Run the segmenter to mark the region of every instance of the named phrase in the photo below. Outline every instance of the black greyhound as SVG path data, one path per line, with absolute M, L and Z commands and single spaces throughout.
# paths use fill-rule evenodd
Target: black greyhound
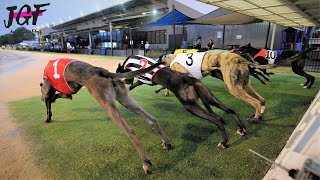
M 76 94 L 80 90 L 82 86 L 85 86 L 93 97 L 95 98 L 102 108 L 116 125 L 124 131 L 133 144 L 143 162 L 143 168 L 146 174 L 150 172 L 149 168 L 152 165 L 134 131 L 130 129 L 128 125 L 117 109 L 115 101 L 119 101 L 124 106 L 133 112 L 145 118 L 148 123 L 160 136 L 162 140 L 162 146 L 168 150 L 171 146 L 167 137 L 158 123 L 155 118 L 150 115 L 141 108 L 129 94 L 124 82 L 118 78 L 132 78 L 137 75 L 148 72 L 160 64 L 157 64 L 145 69 L 137 71 L 120 74 L 112 73 L 102 68 L 93 66 L 87 63 L 70 59 L 58 59 L 56 60 L 51 60 L 45 68 L 43 82 L 39 85 L 41 86 L 42 98 L 45 102 L 47 110 L 47 117 L 46 122 L 50 123 L 52 114 L 51 109 L 51 103 L 55 101 L 58 98 L 65 98 L 72 99 L 72 94 Z M 57 90 L 59 93 L 55 94 Z
M 252 47 L 250 43 L 248 45 L 240 47 L 239 50 L 244 53 L 249 53 L 254 59 L 254 61 L 262 65 L 271 64 L 276 64 L 278 65 L 287 62 L 290 58 L 292 70 L 295 74 L 301 75 L 299 76 L 304 76 L 307 80 L 303 85 L 304 88 L 311 88 L 314 83 L 315 79 L 315 77 L 311 75 L 306 73 L 303 69 L 305 63 L 305 59 L 309 56 L 306 56 L 307 52 L 311 51 L 315 48 L 310 48 L 300 52 L 289 50 L 280 50 L 274 51 L 263 49 L 259 49 Z M 266 70 L 262 70 L 267 74 L 271 74 L 270 73 L 266 73 Z
M 131 84 L 130 90 L 140 85 L 145 84 L 154 85 L 159 84 L 173 92 L 177 98 L 187 111 L 191 113 L 196 116 L 206 120 L 216 125 L 222 134 L 223 140 L 217 145 L 225 149 L 228 145 L 228 139 L 227 134 L 224 127 L 224 120 L 216 114 L 211 110 L 210 105 L 212 105 L 224 111 L 230 115 L 234 119 L 237 124 L 239 128 L 236 132 L 241 135 L 246 135 L 246 130 L 240 119 L 236 113 L 231 109 L 227 107 L 215 97 L 205 85 L 200 81 L 196 79 L 188 77 L 176 72 L 165 66 L 162 66 L 151 71 L 150 70 L 151 74 L 145 74 L 138 76 L 139 81 L 132 85 Z M 147 57 L 139 55 L 135 56 L 131 56 L 126 59 L 123 64 L 119 64 L 116 73 L 122 73 L 128 71 L 133 71 L 137 70 L 142 69 L 157 62 Z M 198 98 L 200 98 L 204 104 L 208 111 L 208 112 L 201 107 L 198 102 Z M 133 78 L 125 81 L 127 83 L 133 83 Z

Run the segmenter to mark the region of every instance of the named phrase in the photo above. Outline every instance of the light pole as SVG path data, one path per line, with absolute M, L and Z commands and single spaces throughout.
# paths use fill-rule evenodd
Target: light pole
M 41 40 L 40 39 L 41 34 L 41 30 L 32 29 L 32 32 L 36 32 L 37 34 L 37 38 L 40 45 Z

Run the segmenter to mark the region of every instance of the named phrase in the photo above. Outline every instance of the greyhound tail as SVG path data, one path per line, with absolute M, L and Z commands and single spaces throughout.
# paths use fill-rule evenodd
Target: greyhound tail
M 276 65 L 275 64 L 265 65 L 260 65 L 255 63 L 251 63 L 247 65 L 250 67 L 256 69 L 271 69 L 276 67 Z
M 246 65 L 254 69 L 271 69 L 276 67 L 277 66 L 273 64 L 271 65 L 261 65 L 257 63 L 248 61 L 248 60 L 242 57 L 238 59 L 238 63 L 241 64 Z
M 306 53 L 310 52 L 311 51 L 317 49 L 314 47 L 310 47 L 312 48 L 308 48 L 303 51 L 301 51 L 298 53 L 288 58 L 282 60 L 278 63 L 275 64 L 280 65 L 282 65 L 286 63 L 287 63 L 291 62 L 290 63 L 298 59 L 299 58 L 304 57 L 302 58 L 306 57 Z
M 133 71 L 122 73 L 113 73 L 106 70 L 102 68 L 98 68 L 101 70 L 99 70 L 99 74 L 104 77 L 111 78 L 109 77 L 114 78 L 124 78 L 128 79 L 133 78 L 138 75 L 145 73 L 146 73 L 157 67 L 162 64 L 164 63 L 160 62 L 155 64 L 147 68 L 138 70 L 137 71 Z

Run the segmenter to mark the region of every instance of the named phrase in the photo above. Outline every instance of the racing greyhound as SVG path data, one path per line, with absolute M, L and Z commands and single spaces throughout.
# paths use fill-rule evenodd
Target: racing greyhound
M 200 81 L 194 78 L 188 77 L 176 72 L 165 66 L 161 65 L 148 73 L 138 76 L 139 81 L 137 81 L 134 85 L 129 88 L 132 89 L 142 84 L 146 84 L 153 85 L 159 84 L 173 92 L 177 98 L 187 111 L 191 113 L 196 116 L 206 120 L 216 125 L 222 134 L 223 140 L 217 145 L 225 149 L 228 145 L 228 138 L 224 126 L 225 123 L 223 119 L 216 114 L 211 110 L 210 105 L 213 105 L 229 114 L 235 121 L 238 127 L 237 133 L 241 135 L 246 135 L 246 130 L 240 119 L 236 113 L 231 109 L 227 107 L 215 97 L 205 85 Z M 123 64 L 119 64 L 116 72 L 137 71 L 144 68 L 157 63 L 157 62 L 150 58 L 144 56 L 138 55 L 134 55 L 136 56 L 131 56 L 126 59 Z M 198 102 L 198 97 L 203 102 L 208 112 L 201 107 Z M 124 82 L 132 84 L 134 78 L 128 79 Z
M 130 129 L 128 125 L 116 107 L 115 99 L 118 101 L 124 106 L 133 112 L 145 118 L 148 123 L 161 137 L 163 148 L 168 149 L 172 146 L 171 145 L 167 137 L 158 123 L 155 118 L 150 115 L 141 108 L 129 94 L 124 82 L 118 78 L 131 78 L 142 73 L 146 73 L 155 67 L 159 65 L 159 63 L 142 70 L 120 74 L 112 73 L 100 67 L 96 67 L 84 62 L 72 60 L 73 59 L 58 59 L 49 61 L 49 62 L 44 71 L 43 82 L 39 85 L 41 86 L 42 98 L 45 102 L 47 110 L 47 118 L 45 122 L 50 123 L 52 114 L 51 109 L 51 103 L 55 101 L 58 98 L 65 98 L 72 99 L 72 94 L 76 94 L 82 86 L 86 87 L 91 95 L 95 98 L 102 108 L 109 116 L 114 123 L 124 131 L 135 147 L 140 157 L 143 161 L 143 168 L 146 174 L 150 172 L 150 167 L 152 164 L 141 145 L 139 140 L 132 129 Z M 57 90 L 59 93 L 55 94 Z

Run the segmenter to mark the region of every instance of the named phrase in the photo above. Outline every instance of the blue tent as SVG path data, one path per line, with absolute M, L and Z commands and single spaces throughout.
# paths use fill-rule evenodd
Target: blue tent
M 175 9 L 163 17 L 156 21 L 149 24 L 145 25 L 145 27 L 159 26 L 174 25 L 181 25 L 188 24 L 187 20 L 188 21 L 194 20 L 194 19 L 189 17 Z

